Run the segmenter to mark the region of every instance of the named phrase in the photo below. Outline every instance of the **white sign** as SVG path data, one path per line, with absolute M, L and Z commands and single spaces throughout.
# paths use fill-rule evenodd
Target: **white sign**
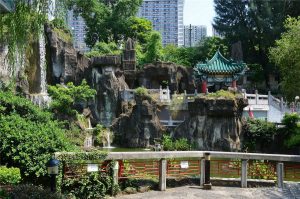
M 98 170 L 98 165 L 96 164 L 88 164 L 87 167 L 87 172 L 97 172 Z
M 181 161 L 180 166 L 182 169 L 186 169 L 189 168 L 189 164 L 188 161 Z

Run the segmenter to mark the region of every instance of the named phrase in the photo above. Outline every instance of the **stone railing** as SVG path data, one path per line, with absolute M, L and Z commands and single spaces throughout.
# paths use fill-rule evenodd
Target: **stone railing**
M 236 163 L 240 160 L 240 164 L 236 164 L 240 169 L 238 173 L 240 176 L 241 187 L 246 189 L 247 185 L 248 169 L 249 164 L 248 161 L 257 160 L 264 160 L 276 164 L 275 168 L 276 172 L 273 173 L 278 177 L 276 181 L 279 188 L 283 188 L 284 184 L 283 185 L 284 176 L 285 164 L 289 167 L 294 164 L 294 168 L 299 169 L 299 164 L 295 166 L 296 163 L 300 163 L 300 156 L 298 155 L 265 154 L 257 153 L 250 153 L 228 152 L 206 151 L 177 151 L 175 152 L 111 152 L 107 154 L 106 160 L 115 160 L 114 173 L 114 182 L 117 183 L 119 178 L 118 174 L 120 169 L 119 164 L 120 161 L 128 161 L 134 160 L 139 161 L 139 167 L 141 167 L 141 163 L 149 161 L 155 161 L 157 162 L 156 166 L 159 168 L 151 168 L 158 171 L 157 173 L 159 180 L 159 189 L 162 191 L 166 190 L 166 180 L 168 175 L 169 169 L 169 165 L 167 161 L 176 159 L 180 159 L 181 163 L 181 167 L 187 170 L 189 166 L 188 161 L 184 161 L 184 160 L 193 158 L 193 161 L 198 160 L 199 167 L 200 169 L 196 171 L 200 177 L 200 186 L 203 186 L 204 189 L 210 189 L 211 187 L 210 179 L 211 171 L 211 162 L 211 158 L 216 159 L 234 159 Z M 62 153 L 54 153 L 56 157 L 60 156 Z M 63 154 L 75 154 L 73 153 L 64 153 Z M 146 175 L 143 176 L 146 178 Z M 222 170 L 223 168 L 219 168 Z

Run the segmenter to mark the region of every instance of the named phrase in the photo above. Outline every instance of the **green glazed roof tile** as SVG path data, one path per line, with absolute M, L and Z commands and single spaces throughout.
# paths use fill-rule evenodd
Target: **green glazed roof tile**
M 236 63 L 231 60 L 227 60 L 218 50 L 215 54 L 211 60 L 207 61 L 207 63 L 201 64 L 200 63 L 196 65 L 196 71 L 200 72 L 198 73 L 215 74 L 232 74 L 239 73 L 245 70 L 246 66 L 246 64 L 242 62 L 238 63 Z

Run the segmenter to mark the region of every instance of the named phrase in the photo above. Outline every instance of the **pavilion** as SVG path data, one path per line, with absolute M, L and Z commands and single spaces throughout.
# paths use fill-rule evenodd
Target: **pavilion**
M 237 84 L 236 83 L 239 78 L 243 75 L 247 69 L 247 67 L 245 63 L 241 61 L 235 62 L 231 59 L 229 60 L 224 57 L 218 49 L 213 58 L 205 63 L 198 63 L 194 68 L 194 77 L 197 82 L 201 83 L 201 89 L 202 93 L 206 93 L 208 87 L 213 87 L 214 85 L 215 90 L 220 90 L 223 86 L 236 88 Z

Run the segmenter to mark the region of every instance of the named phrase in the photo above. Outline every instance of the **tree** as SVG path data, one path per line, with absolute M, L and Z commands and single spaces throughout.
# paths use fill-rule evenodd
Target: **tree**
M 215 8 L 217 15 L 214 20 L 214 28 L 228 39 L 231 44 L 241 40 L 244 54 L 244 58 L 247 63 L 260 64 L 263 69 L 267 87 L 268 85 L 268 75 L 274 71 L 273 67 L 270 63 L 268 57 L 268 48 L 274 45 L 275 39 L 279 38 L 280 34 L 283 30 L 283 23 L 287 15 L 297 15 L 300 11 L 298 10 L 300 3 L 296 1 L 289 0 L 283 1 L 239 0 L 240 1 L 232 0 L 225 1 L 221 0 L 215 0 Z
M 121 54 L 121 51 L 116 43 L 114 42 L 107 43 L 103 42 L 97 42 L 93 48 L 92 48 L 90 52 L 86 53 L 85 55 L 89 57 L 92 57 L 104 55 L 117 55 Z
M 195 47 L 177 47 L 173 45 L 167 45 L 163 50 L 163 60 L 166 61 L 173 62 L 177 64 L 182 65 L 189 67 L 194 67 L 197 63 L 206 61 L 207 59 L 211 59 L 218 49 L 225 57 L 228 57 L 228 46 L 225 40 L 221 38 L 217 37 L 208 37 L 206 38 L 201 40 L 197 46 Z
M 50 107 L 54 112 L 61 116 L 68 116 L 73 117 L 76 115 L 75 104 L 81 102 L 83 102 L 91 98 L 96 94 L 96 90 L 90 88 L 86 81 L 87 80 L 83 80 L 81 84 L 82 85 L 76 86 L 71 82 L 69 82 L 66 86 L 57 84 L 56 86 L 49 86 L 48 89 L 49 94 L 52 98 L 52 103 L 51 101 Z
M 112 41 L 117 42 L 124 39 L 124 36 L 127 37 L 126 33 L 130 33 L 130 25 L 132 21 L 130 22 L 131 17 L 135 16 L 143 0 L 115 0 L 111 1 L 105 0 L 84 0 L 86 1 L 78 0 L 71 0 L 71 5 L 75 12 L 84 18 L 87 28 L 86 39 L 86 43 L 92 48 L 97 41 L 109 42 Z
M 154 31 L 152 32 L 151 32 L 148 43 L 146 45 L 145 62 L 147 63 L 151 63 L 160 60 L 162 57 L 162 40 L 160 32 Z
M 127 31 L 126 36 L 134 39 L 140 43 L 141 44 L 145 44 L 149 38 L 151 31 L 153 31 L 151 21 L 147 20 L 147 19 L 135 17 L 131 17 L 130 19 L 129 17 L 129 27 Z
M 286 96 L 289 101 L 294 101 L 295 96 L 299 95 L 300 91 L 300 50 L 299 46 L 300 40 L 300 17 L 296 18 L 288 18 L 285 23 L 286 32 L 282 33 L 281 38 L 276 41 L 275 47 L 270 48 L 270 53 L 269 55 L 271 60 L 279 67 L 282 77 L 282 83 L 281 81 L 282 90 Z

